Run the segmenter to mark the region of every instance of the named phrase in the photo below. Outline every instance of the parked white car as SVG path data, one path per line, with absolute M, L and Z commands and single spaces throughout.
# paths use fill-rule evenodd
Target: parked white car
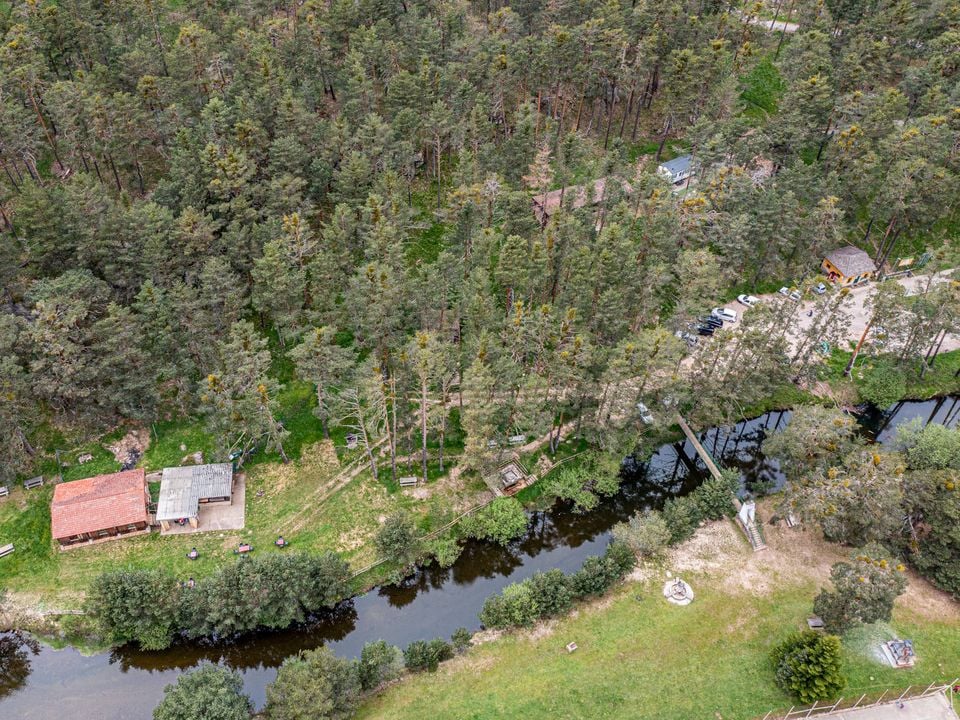
M 737 297 L 738 302 L 748 307 L 754 306 L 760 302 L 760 299 L 755 296 L 746 294 L 742 294 Z
M 636 406 L 639 416 L 642 421 L 647 424 L 653 424 L 654 420 L 653 416 L 645 404 L 641 402 L 637 402 Z
M 712 316 L 726 322 L 736 323 L 738 319 L 738 315 L 736 311 L 721 307 L 716 307 L 711 312 Z
M 800 301 L 802 296 L 800 290 L 795 289 L 790 292 L 788 298 L 796 302 Z
M 826 293 L 827 288 L 823 282 L 820 283 L 811 289 L 818 295 L 822 295 Z

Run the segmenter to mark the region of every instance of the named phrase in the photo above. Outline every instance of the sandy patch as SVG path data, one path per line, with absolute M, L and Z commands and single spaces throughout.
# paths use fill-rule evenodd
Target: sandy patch
M 895 602 L 896 607 L 903 608 L 915 613 L 922 618 L 941 622 L 955 620 L 960 620 L 960 603 L 953 600 L 949 594 L 938 589 L 921 577 L 911 569 L 907 569 L 908 583 L 906 591 Z

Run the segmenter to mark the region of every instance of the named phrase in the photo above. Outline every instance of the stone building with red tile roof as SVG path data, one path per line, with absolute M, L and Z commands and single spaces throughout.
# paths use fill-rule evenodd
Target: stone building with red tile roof
M 51 510 L 52 536 L 64 548 L 149 531 L 149 515 L 148 511 L 149 493 L 143 468 L 59 484 L 55 487 Z

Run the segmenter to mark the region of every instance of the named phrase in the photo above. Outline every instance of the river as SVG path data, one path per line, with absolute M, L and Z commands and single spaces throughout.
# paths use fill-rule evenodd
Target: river
M 57 650 L 47 646 L 23 645 L 17 657 L 0 666 L 8 670 L 0 680 L 0 718 L 76 720 L 148 720 L 166 685 L 175 681 L 179 674 L 203 661 L 218 662 L 242 673 L 245 689 L 259 708 L 265 702 L 265 690 L 283 659 L 299 651 L 327 644 L 341 655 L 355 657 L 365 642 L 383 639 L 402 648 L 414 640 L 448 636 L 459 627 L 478 629 L 477 615 L 485 598 L 505 586 L 545 569 L 576 570 L 588 556 L 601 554 L 609 541 L 611 528 L 640 509 L 659 506 L 666 497 L 690 491 L 707 476 L 688 442 L 662 445 L 646 463 L 625 463 L 622 489 L 590 513 L 578 514 L 563 506 L 532 514 L 527 535 L 507 548 L 481 542 L 469 542 L 454 566 L 444 570 L 431 564 L 400 584 L 379 587 L 345 602 L 312 624 L 279 632 L 261 633 L 230 643 L 214 645 L 179 645 L 162 652 L 145 653 L 126 647 L 86 657 L 73 648 Z M 703 444 L 723 466 L 738 468 L 745 488 L 758 493 L 778 488 L 784 480 L 776 460 L 764 457 L 759 448 L 765 436 L 788 424 L 791 412 L 780 411 L 700 434 Z M 882 443 L 891 437 L 898 425 L 916 418 L 955 426 L 960 416 L 960 395 L 936 400 L 900 402 L 885 413 L 868 412 L 859 417 L 865 435 Z M 0 635 L 0 653 L 18 643 L 14 634 Z

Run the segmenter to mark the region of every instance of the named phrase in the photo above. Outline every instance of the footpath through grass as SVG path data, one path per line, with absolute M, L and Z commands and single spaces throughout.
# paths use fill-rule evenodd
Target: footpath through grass
M 430 717 L 485 719 L 627 718 L 673 720 L 700 718 L 746 719 L 763 716 L 769 710 L 789 707 L 795 703 L 775 686 L 768 658 L 771 649 L 789 630 L 804 627 L 815 595 L 841 550 L 823 543 L 821 560 L 791 553 L 790 542 L 808 542 L 794 534 L 773 538 L 770 561 L 743 549 L 720 571 L 716 566 L 682 572 L 697 594 L 692 605 L 680 609 L 662 599 L 663 570 L 653 570 L 647 580 L 628 583 L 613 595 L 537 631 L 509 635 L 472 649 L 466 656 L 443 666 L 437 673 L 410 676 L 364 706 L 359 717 L 396 719 Z M 910 580 L 920 585 L 901 600 L 890 625 L 873 626 L 844 640 L 844 662 L 848 683 L 844 696 L 881 692 L 887 688 L 951 680 L 960 674 L 960 608 L 919 580 Z M 913 639 L 918 650 L 918 663 L 912 670 L 893 670 L 875 660 L 876 640 L 895 636 Z M 571 640 L 579 646 L 572 655 L 564 648 Z M 692 556 L 683 567 L 698 567 L 698 558 Z M 694 546 L 698 557 L 704 554 L 703 543 Z M 742 564 L 745 580 L 738 578 Z

